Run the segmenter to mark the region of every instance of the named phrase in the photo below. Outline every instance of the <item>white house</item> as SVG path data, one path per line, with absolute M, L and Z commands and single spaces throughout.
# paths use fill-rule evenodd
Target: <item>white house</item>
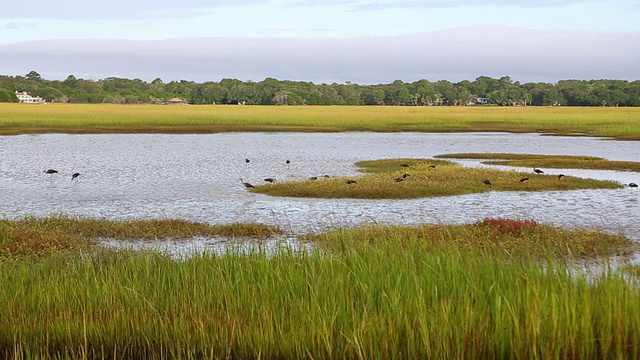
M 34 97 L 30 95 L 25 91 L 15 91 L 15 94 L 18 99 L 20 103 L 44 104 L 47 102 L 39 96 Z

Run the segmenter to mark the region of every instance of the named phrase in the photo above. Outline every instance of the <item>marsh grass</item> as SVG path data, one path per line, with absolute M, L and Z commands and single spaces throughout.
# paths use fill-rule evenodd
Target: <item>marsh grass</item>
M 326 251 L 294 251 L 284 248 L 268 255 L 264 251 L 238 252 L 231 250 L 225 255 L 203 254 L 179 261 L 158 255 L 108 252 L 61 262 L 46 258 L 36 263 L 17 261 L 0 263 L 0 356 L 7 358 L 276 358 L 392 358 L 396 359 L 439 358 L 474 359 L 501 358 L 638 358 L 640 354 L 640 289 L 611 270 L 593 277 L 552 258 L 524 257 L 519 260 L 455 244 L 458 237 L 466 237 L 469 230 L 423 231 L 433 237 L 444 237 L 439 246 L 428 250 L 426 238 L 410 229 L 394 227 L 330 233 L 331 242 L 344 244 Z M 532 243 L 539 240 L 529 225 L 522 225 L 520 235 Z M 484 230 L 482 236 L 491 240 L 491 231 Z
M 441 107 L 329 106 L 215 106 L 208 105 L 191 106 L 80 104 L 49 104 L 45 106 L 26 106 L 22 104 L 0 104 L 0 134 L 7 135 L 33 133 L 212 133 L 234 131 L 261 132 L 266 131 L 319 132 L 364 131 L 391 132 L 411 131 L 428 132 L 533 132 L 585 136 L 603 136 L 619 139 L 640 140 L 640 128 L 636 125 L 640 119 L 640 108 L 621 108 L 539 107 Z
M 40 257 L 61 254 L 73 254 L 86 253 L 96 242 L 100 238 L 110 238 L 122 240 L 174 240 L 187 239 L 197 236 L 222 236 L 231 238 L 250 237 L 262 239 L 282 233 L 279 228 L 267 225 L 251 223 L 247 224 L 240 223 L 224 225 L 211 225 L 178 219 L 150 220 L 134 220 L 112 221 L 104 219 L 95 219 L 74 217 L 61 214 L 48 217 L 38 217 L 30 216 L 17 220 L 0 220 L 0 260 L 23 257 Z
M 498 165 L 520 167 L 555 168 L 578 169 L 603 170 L 631 171 L 640 172 L 640 162 L 606 160 L 602 158 L 590 156 L 548 155 L 526 154 L 500 153 L 458 153 L 456 154 L 448 154 L 436 155 L 435 158 L 444 159 L 483 159 L 482 164 Z
M 439 225 L 425 224 L 417 226 L 405 226 L 399 225 L 387 226 L 373 225 L 356 228 L 340 229 L 326 233 L 305 235 L 302 239 L 316 243 L 323 248 L 330 250 L 349 248 L 363 244 L 376 245 L 389 239 L 397 239 L 397 241 L 423 247 L 425 251 L 458 249 L 493 256 L 502 256 L 512 258 L 545 258 L 549 256 L 556 258 L 604 257 L 625 254 L 633 251 L 638 247 L 625 236 L 605 233 L 597 230 L 566 229 L 538 223 L 532 220 L 525 220 L 498 218 L 488 218 L 475 223 L 464 225 Z
M 470 194 L 491 191 L 525 191 L 566 190 L 600 188 L 620 188 L 621 184 L 616 182 L 581 178 L 568 176 L 561 180 L 552 175 L 544 175 L 479 167 L 471 168 L 440 160 L 426 159 L 394 159 L 362 162 L 355 164 L 362 167 L 361 171 L 371 174 L 351 178 L 337 177 L 312 181 L 294 181 L 258 186 L 250 191 L 277 196 L 328 198 L 397 199 Z M 357 183 L 347 184 L 347 180 L 355 180 Z M 528 177 L 529 181 L 521 182 L 522 177 Z M 485 184 L 484 180 L 489 180 L 491 185 Z

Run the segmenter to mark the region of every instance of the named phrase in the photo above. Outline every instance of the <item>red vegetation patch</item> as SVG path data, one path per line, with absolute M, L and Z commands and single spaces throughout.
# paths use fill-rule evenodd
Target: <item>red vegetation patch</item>
M 494 233 L 505 234 L 521 235 L 524 231 L 540 226 L 540 224 L 533 220 L 522 220 L 499 218 L 486 218 L 483 220 L 475 223 L 475 225 L 494 229 Z

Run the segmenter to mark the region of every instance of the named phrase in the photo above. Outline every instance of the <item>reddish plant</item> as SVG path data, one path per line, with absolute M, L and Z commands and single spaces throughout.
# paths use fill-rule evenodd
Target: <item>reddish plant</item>
M 476 225 L 484 227 L 489 227 L 494 229 L 496 233 L 505 234 L 509 234 L 520 235 L 525 230 L 535 227 L 539 226 L 539 223 L 533 220 L 523 220 L 500 218 L 485 218 L 485 219 L 476 223 Z

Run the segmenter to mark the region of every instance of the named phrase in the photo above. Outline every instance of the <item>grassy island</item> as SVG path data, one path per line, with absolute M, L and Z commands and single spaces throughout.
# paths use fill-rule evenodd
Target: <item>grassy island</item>
M 560 174 L 538 174 L 532 171 L 528 172 L 506 171 L 482 167 L 472 168 L 441 160 L 427 159 L 387 159 L 357 163 L 361 171 L 369 174 L 356 177 L 323 178 L 314 180 L 283 182 L 258 186 L 252 191 L 270 195 L 298 197 L 333 198 L 392 199 L 399 199 L 467 194 L 491 191 L 524 191 L 567 190 L 597 188 L 621 188 L 621 184 L 616 182 L 581 178 L 570 176 L 557 177 Z
M 560 168 L 567 169 L 611 170 L 640 172 L 640 162 L 606 160 L 598 157 L 588 156 L 552 155 L 524 154 L 502 153 L 459 153 L 457 154 L 450 154 L 436 155 L 435 158 L 444 159 L 481 159 L 483 164 L 494 165 L 512 166 L 517 167 L 544 168 L 556 169 Z

